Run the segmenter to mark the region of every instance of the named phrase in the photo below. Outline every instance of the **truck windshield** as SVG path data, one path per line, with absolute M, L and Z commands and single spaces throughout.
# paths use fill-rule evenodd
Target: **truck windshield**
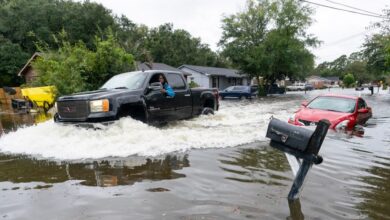
M 101 88 L 104 89 L 117 89 L 124 88 L 133 90 L 140 89 L 142 86 L 146 78 L 146 74 L 142 72 L 135 72 L 131 73 L 126 73 L 117 75 L 108 80 Z

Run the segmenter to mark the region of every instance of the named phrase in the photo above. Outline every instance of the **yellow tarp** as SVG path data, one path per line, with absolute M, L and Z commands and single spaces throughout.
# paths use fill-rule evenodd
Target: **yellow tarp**
M 25 88 L 21 89 L 22 95 L 25 99 L 30 100 L 34 103 L 39 107 L 48 108 L 54 105 L 56 94 L 56 90 L 55 86 L 44 86 L 46 87 L 41 87 Z

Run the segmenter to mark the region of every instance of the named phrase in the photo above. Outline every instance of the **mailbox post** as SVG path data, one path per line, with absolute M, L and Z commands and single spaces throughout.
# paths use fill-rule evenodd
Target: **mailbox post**
M 298 199 L 306 176 L 312 165 L 322 163 L 322 157 L 318 155 L 319 152 L 328 130 L 330 123 L 328 120 L 322 120 L 318 122 L 315 131 L 310 130 L 292 125 L 274 118 L 273 117 L 269 124 L 266 136 L 271 139 L 270 145 L 288 154 L 294 155 L 299 165 L 300 165 L 295 177 L 294 181 L 288 196 L 289 201 Z

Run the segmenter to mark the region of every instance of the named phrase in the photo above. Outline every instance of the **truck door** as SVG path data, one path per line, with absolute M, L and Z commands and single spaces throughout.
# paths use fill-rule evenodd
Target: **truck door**
M 182 75 L 178 73 L 168 73 L 167 76 L 167 80 L 170 86 L 171 86 L 175 93 L 174 101 L 175 107 L 175 113 L 174 118 L 177 119 L 183 119 L 188 118 L 192 116 L 192 96 L 191 92 L 186 83 Z
M 148 105 L 148 109 L 149 113 L 153 120 L 164 121 L 166 121 L 171 120 L 175 111 L 175 106 L 176 106 L 174 98 L 168 97 L 163 94 L 159 91 L 155 91 L 147 91 L 146 95 L 145 95 Z M 149 82 L 149 85 L 154 82 L 159 82 L 159 76 L 163 73 L 157 73 L 153 75 L 152 75 Z

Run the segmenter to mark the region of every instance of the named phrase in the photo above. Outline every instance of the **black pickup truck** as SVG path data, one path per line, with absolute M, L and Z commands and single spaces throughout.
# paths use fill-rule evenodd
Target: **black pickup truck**
M 56 103 L 57 112 L 54 117 L 55 122 L 78 124 L 96 122 L 106 122 L 113 121 L 125 116 L 129 116 L 147 123 L 157 123 L 190 118 L 197 115 L 214 113 L 219 108 L 218 95 L 218 91 L 211 89 L 190 89 L 185 80 L 182 73 L 173 71 L 153 70 L 147 71 L 138 71 L 119 74 L 110 79 L 98 90 L 85 92 L 59 97 Z M 176 94 L 173 98 L 161 93 L 162 86 L 159 80 L 160 74 L 163 74 Z

